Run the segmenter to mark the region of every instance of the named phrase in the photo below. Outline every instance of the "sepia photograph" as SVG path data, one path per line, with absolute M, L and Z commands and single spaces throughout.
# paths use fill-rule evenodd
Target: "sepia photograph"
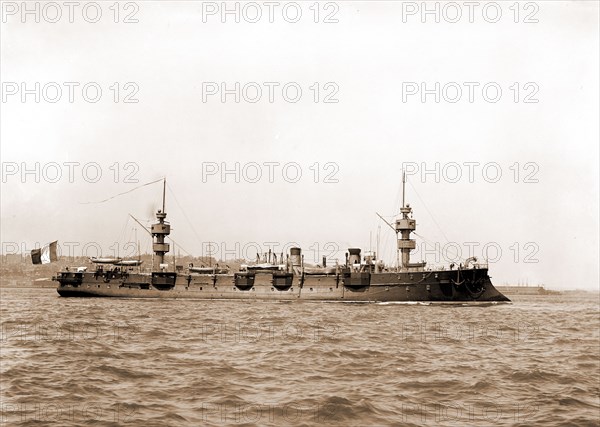
M 600 426 L 600 0 L 407 1 L 399 0 L 202 1 L 192 0 L 0 1 L 0 426 Z

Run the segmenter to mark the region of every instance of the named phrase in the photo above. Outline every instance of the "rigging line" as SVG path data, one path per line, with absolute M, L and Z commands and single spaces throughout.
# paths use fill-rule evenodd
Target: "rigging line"
M 130 214 L 128 215 L 135 220 L 142 228 L 146 232 L 151 235 L 151 240 L 153 243 L 153 238 L 152 233 L 149 228 L 145 226 L 134 217 Z M 175 246 L 184 251 L 187 255 L 192 256 L 194 256 L 187 251 L 170 236 L 166 236 Z M 145 220 L 148 222 L 151 220 Z
M 127 226 L 129 221 L 129 217 L 127 216 L 125 220 L 125 222 L 118 237 L 119 237 L 119 239 L 123 238 L 123 239 L 125 238 L 125 234 Z
M 120 193 L 103 200 L 99 201 L 91 202 L 79 202 L 79 204 L 98 204 L 103 203 L 110 200 L 125 194 L 129 193 L 145 186 L 147 186 L 158 182 L 163 181 L 164 178 L 160 178 L 160 179 L 150 182 L 141 185 L 129 190 Z
M 417 196 L 423 205 L 435 224 L 444 237 L 447 243 L 451 242 L 450 241 L 447 237 L 440 225 L 438 223 L 433 215 L 415 188 L 409 180 L 409 183 Z
M 166 237 L 171 240 L 175 247 L 177 247 L 187 254 L 187 255 L 192 257 L 194 256 L 187 251 L 179 244 L 175 241 L 169 236 Z
M 201 246 L 202 246 L 202 241 L 200 237 L 186 213 L 183 209 L 176 196 L 169 184 L 167 184 L 167 186 L 177 205 L 185 218 L 196 237 Z

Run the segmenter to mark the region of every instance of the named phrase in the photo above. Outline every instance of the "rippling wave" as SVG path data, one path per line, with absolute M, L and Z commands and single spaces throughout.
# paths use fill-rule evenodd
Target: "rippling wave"
M 477 425 L 599 425 L 600 389 L 598 298 L 567 299 L 561 296 L 531 297 L 510 305 L 475 306 L 299 303 L 170 300 L 60 299 L 53 289 L 2 289 L 1 381 L 2 421 L 5 425 L 254 425 Z

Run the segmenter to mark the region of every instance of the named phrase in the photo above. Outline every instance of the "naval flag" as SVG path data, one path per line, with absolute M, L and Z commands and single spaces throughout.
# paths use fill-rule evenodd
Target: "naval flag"
M 33 249 L 31 252 L 32 264 L 47 264 L 58 260 L 57 253 L 57 240 L 46 245 L 40 249 Z

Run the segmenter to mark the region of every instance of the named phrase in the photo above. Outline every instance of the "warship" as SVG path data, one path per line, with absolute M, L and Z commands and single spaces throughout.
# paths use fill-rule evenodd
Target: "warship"
M 301 247 L 292 247 L 288 254 L 259 259 L 253 264 L 243 265 L 236 271 L 218 267 L 195 267 L 191 264 L 185 269 L 165 263 L 165 256 L 170 250 L 170 244 L 165 241 L 171 231 L 171 224 L 166 220 L 165 203 L 166 180 L 163 180 L 162 210 L 156 212 L 156 222 L 147 230 L 152 236 L 154 257 L 152 271 L 142 272 L 140 268 L 141 261 L 116 258 L 91 258 L 92 270 L 85 267 L 65 268 L 52 279 L 58 281 L 57 292 L 63 297 L 177 298 L 212 300 L 218 299 L 229 300 L 322 301 L 359 302 L 472 302 L 490 303 L 509 302 L 511 301 L 494 287 L 488 273 L 488 264 L 480 263 L 473 256 L 457 266 L 428 268 L 425 262 L 411 262 L 410 253 L 417 245 L 411 234 L 417 229 L 410 205 L 405 203 L 405 175 L 402 176 L 402 204 L 398 217 L 390 225 L 396 233 L 397 247 L 396 266 L 387 265 L 372 252 L 362 253 L 361 248 L 348 248 L 344 262 L 328 266 L 325 256 L 321 265 L 305 265 Z

